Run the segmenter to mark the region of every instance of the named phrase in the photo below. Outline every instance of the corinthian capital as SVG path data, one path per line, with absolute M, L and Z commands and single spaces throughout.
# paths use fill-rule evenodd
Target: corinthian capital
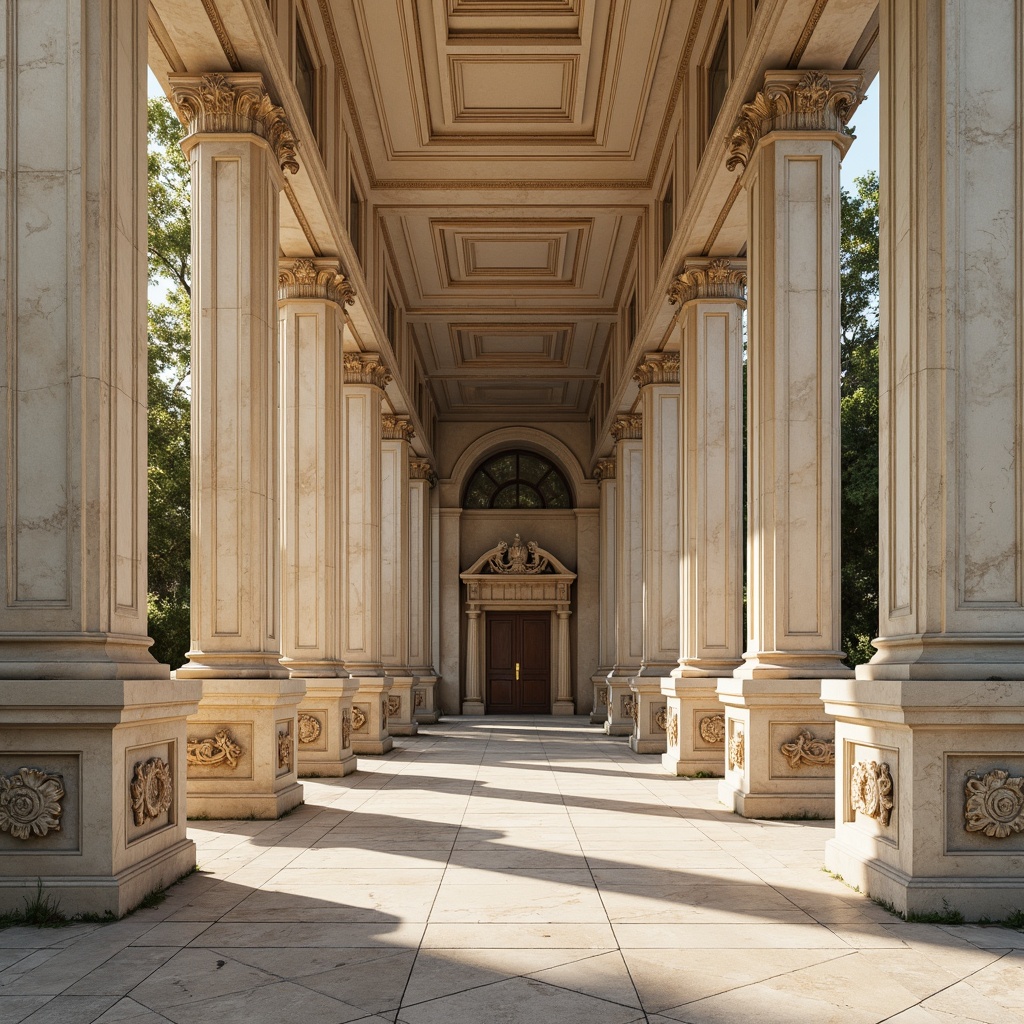
M 678 384 L 680 380 L 680 365 L 678 353 L 669 353 L 664 355 L 652 356 L 646 356 L 633 373 L 633 378 L 641 388 L 654 384 Z
M 616 462 L 614 458 L 604 458 L 597 461 L 594 471 L 594 478 L 600 483 L 610 479 L 614 479 L 616 474 Z
M 173 101 L 180 117 L 188 126 L 188 136 L 210 133 L 252 133 L 267 141 L 278 160 L 282 169 L 296 175 L 299 169 L 295 153 L 296 141 L 288 125 L 284 110 L 272 102 L 263 84 L 262 74 L 257 73 L 212 73 L 201 75 L 176 74 L 169 76 Z
M 611 427 L 611 434 L 616 442 L 625 439 L 642 439 L 642 416 L 639 412 L 626 415 L 620 416 L 615 419 Z
M 367 384 L 375 386 L 383 390 L 392 379 L 391 375 L 387 369 L 378 359 L 366 357 L 355 353 L 346 353 L 343 357 L 344 380 L 346 384 Z
M 437 475 L 428 459 L 411 458 L 409 462 L 409 474 L 411 479 L 416 480 L 426 480 L 431 488 L 435 486 L 437 482 Z
M 669 290 L 668 297 L 671 303 L 681 305 L 697 299 L 725 299 L 744 300 L 747 278 L 745 262 L 741 260 L 723 259 L 692 258 L 685 261 L 681 270 Z
M 340 305 L 352 305 L 355 301 L 355 291 L 343 273 L 337 260 L 326 258 L 301 258 L 293 260 L 282 260 L 279 265 L 278 290 L 279 300 L 312 299 L 321 299 L 335 302 Z
M 390 414 L 383 414 L 381 418 L 382 436 L 383 440 L 399 440 L 410 441 L 415 435 L 415 429 L 408 419 Z
M 808 131 L 842 133 L 849 118 L 863 99 L 863 73 L 859 71 L 776 71 L 766 71 L 764 88 L 751 101 L 743 106 L 731 139 L 727 168 L 745 167 L 761 137 L 772 131 Z

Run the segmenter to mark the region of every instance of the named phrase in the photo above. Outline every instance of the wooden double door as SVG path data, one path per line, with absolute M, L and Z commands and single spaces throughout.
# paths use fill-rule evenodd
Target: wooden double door
M 547 714 L 551 712 L 550 651 L 551 617 L 549 612 L 496 612 L 487 612 L 486 675 L 486 711 L 492 714 Z

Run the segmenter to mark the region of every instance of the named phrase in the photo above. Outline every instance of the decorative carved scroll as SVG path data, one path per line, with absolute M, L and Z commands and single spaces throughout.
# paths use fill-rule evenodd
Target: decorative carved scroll
M 173 784 L 170 766 L 166 761 L 157 756 L 135 764 L 130 789 L 131 803 L 135 825 L 140 826 L 158 817 L 170 809 L 173 799 Z
M 723 744 L 725 740 L 725 717 L 723 713 L 704 717 L 700 720 L 698 728 L 702 740 L 706 743 L 714 745 Z
M 296 175 L 300 167 L 295 155 L 296 141 L 287 121 L 284 109 L 272 102 L 264 87 L 260 73 L 210 74 L 199 75 L 170 75 L 171 95 L 182 121 L 188 125 L 188 136 L 210 133 L 252 133 L 267 140 L 282 169 Z
M 495 552 L 487 561 L 487 567 L 493 573 L 504 574 L 533 575 L 545 572 L 549 567 L 549 557 L 538 547 L 536 540 L 523 544 L 520 534 L 516 533 L 511 546 L 501 540 Z
M 298 722 L 297 731 L 300 744 L 310 744 L 316 742 L 319 738 L 322 732 L 322 725 L 319 719 L 314 716 L 309 714 L 302 713 L 298 715 Z
M 792 769 L 796 769 L 802 766 L 824 766 L 835 765 L 835 745 L 833 740 L 822 740 L 815 738 L 809 730 L 801 730 L 798 737 L 795 741 L 781 744 L 781 752 Z
M 355 290 L 342 271 L 338 261 L 330 258 L 302 258 L 279 262 L 278 299 L 285 300 L 318 299 L 332 301 L 342 306 L 354 304 L 356 299 Z
M 988 837 L 1003 838 L 1024 831 L 1024 777 L 1011 777 L 1007 771 L 995 769 L 980 777 L 969 771 L 965 787 L 965 829 L 969 832 L 982 832 Z
M 679 719 L 675 709 L 669 709 L 668 714 L 668 719 L 666 731 L 667 735 L 667 741 L 670 746 L 676 746 L 679 741 Z
M 65 792 L 62 776 L 42 769 L 23 767 L 9 776 L 0 775 L 0 832 L 9 832 L 15 838 L 27 840 L 33 836 L 41 837 L 61 829 L 62 802 Z
M 353 707 L 352 712 L 352 728 L 356 731 L 362 730 L 366 725 L 367 721 L 367 717 L 364 711 L 359 707 Z
M 889 825 L 893 804 L 893 781 L 888 764 L 871 761 L 858 761 L 853 764 L 850 787 L 851 804 L 854 810 L 868 817 L 878 819 L 884 827 Z
M 745 765 L 745 736 L 744 731 L 741 727 L 735 726 L 728 747 L 728 756 L 729 766 L 731 769 L 742 770 Z
M 293 739 L 290 732 L 286 731 L 278 734 L 277 742 L 278 764 L 278 769 L 290 769 L 292 765 L 293 745 Z
M 383 390 L 392 381 L 392 376 L 385 366 L 377 359 L 364 357 L 355 353 L 346 353 L 343 357 L 343 367 L 345 384 L 367 384 L 375 386 Z
M 401 697 L 396 695 L 389 695 L 386 699 L 386 710 L 388 717 L 393 717 L 398 715 L 401 710 Z
M 640 363 L 631 377 L 641 388 L 654 384 L 678 384 L 680 380 L 680 363 L 678 354 L 670 353 L 660 357 L 648 356 Z
M 186 744 L 186 756 L 187 764 L 192 766 L 217 767 L 223 764 L 232 769 L 236 768 L 243 752 L 242 747 L 233 741 L 227 728 L 216 731 L 214 737 L 197 740 L 188 740 Z
M 663 706 L 657 708 L 654 715 L 654 722 L 657 728 L 667 732 L 668 716 L 668 712 L 667 707 Z
M 681 305 L 697 299 L 730 299 L 741 301 L 745 299 L 747 276 L 744 262 L 721 258 L 710 259 L 688 259 L 667 292 L 670 303 Z

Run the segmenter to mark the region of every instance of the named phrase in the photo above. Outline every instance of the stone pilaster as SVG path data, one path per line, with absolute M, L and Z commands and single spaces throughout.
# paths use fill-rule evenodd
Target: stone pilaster
M 1024 149 L 1024 10 L 1012 0 L 995 0 L 981 8 L 964 0 L 889 0 L 881 5 L 881 181 L 880 482 L 880 625 L 874 658 L 857 669 L 857 678 L 823 682 L 825 708 L 836 717 L 836 833 L 826 850 L 826 864 L 874 897 L 912 914 L 958 910 L 968 918 L 1002 918 L 1024 904 L 1024 559 L 1024 481 L 1022 477 L 1024 318 L 1022 265 Z
M 679 657 L 679 470 L 680 363 L 677 353 L 646 357 L 633 375 L 639 387 L 643 426 L 643 497 L 642 501 L 643 573 L 643 654 L 640 669 L 629 685 L 637 705 L 634 730 L 630 740 L 631 749 L 639 753 L 662 753 L 666 751 L 665 699 L 661 692 L 663 680 L 669 679 Z
M 723 734 L 712 724 L 725 714 L 716 694 L 717 677 L 733 671 L 742 660 L 743 563 L 742 416 L 742 314 L 745 307 L 746 270 L 744 261 L 718 259 L 688 258 L 669 293 L 670 301 L 679 304 L 682 391 L 681 426 L 680 522 L 681 534 L 680 641 L 679 665 L 662 687 L 675 728 L 670 730 L 663 765 L 673 775 L 691 775 L 699 771 L 722 775 L 725 766 Z
M 780 750 L 805 730 L 821 739 L 833 737 L 819 700 L 821 678 L 844 673 L 840 648 L 839 455 L 839 164 L 852 139 L 843 133 L 844 122 L 861 98 L 861 72 L 768 71 L 763 90 L 744 108 L 734 133 L 729 167 L 743 166 L 749 213 L 748 372 L 748 640 L 744 664 L 718 685 L 719 698 L 727 705 L 727 744 L 743 733 L 743 762 L 729 761 L 719 798 L 744 815 L 832 814 L 832 766 L 787 763 Z
M 146 13 L 135 3 L 98 0 L 86 5 L 7 4 L 0 41 L 4 101 L 0 106 L 0 211 L 0 276 L 5 325 L 0 330 L 0 454 L 3 604 L 0 619 L 0 767 L 7 813 L 0 835 L 0 911 L 21 910 L 37 896 L 37 881 L 64 913 L 126 913 L 150 891 L 168 884 L 195 865 L 195 845 L 185 836 L 185 718 L 197 707 L 201 686 L 171 679 L 149 654 L 146 619 L 146 210 Z
M 613 665 L 607 676 L 608 715 L 604 728 L 608 735 L 631 735 L 635 727 L 631 712 L 633 698 L 628 683 L 639 671 L 643 653 L 643 524 L 642 515 L 643 481 L 642 414 L 633 413 L 616 418 L 611 431 L 616 444 L 615 530 L 616 568 L 615 606 L 615 648 Z
M 281 440 L 282 613 L 281 662 L 291 677 L 305 681 L 306 694 L 299 708 L 295 746 L 299 772 L 331 777 L 346 775 L 357 768 L 350 737 L 352 698 L 357 686 L 344 667 L 341 651 L 342 496 L 337 472 L 342 450 L 340 410 L 343 383 L 342 356 L 345 304 L 354 302 L 354 293 L 335 259 L 299 259 L 280 262 L 278 281 L 281 389 Z
M 608 700 L 607 675 L 611 671 L 615 658 L 616 568 L 615 564 L 616 534 L 615 506 L 616 502 L 615 458 L 604 458 L 597 462 L 594 473 L 599 486 L 599 668 L 592 679 L 594 690 L 591 724 L 603 724 L 608 719 Z
M 414 428 L 407 418 L 385 413 L 381 419 L 381 624 L 381 660 L 393 684 L 386 698 L 388 706 L 388 730 L 391 735 L 416 735 L 417 723 L 413 716 L 413 675 L 409 662 L 410 594 L 410 517 L 409 455 L 411 439 L 415 436 Z
M 438 479 L 430 461 L 413 456 L 409 462 L 409 609 L 408 658 L 414 680 L 412 694 L 414 720 L 420 723 L 435 723 L 439 717 L 435 695 L 438 676 L 433 664 L 432 627 L 433 592 L 431 584 L 431 567 L 433 550 L 430 509 L 430 494 Z
M 345 381 L 342 404 L 343 455 L 341 488 L 346 497 L 343 524 L 344 579 L 343 656 L 350 674 L 359 681 L 359 691 L 353 701 L 353 748 L 357 753 L 378 754 L 391 749 L 392 741 L 387 729 L 387 698 L 392 680 L 386 676 L 381 657 L 382 598 L 381 593 L 381 541 L 382 393 L 392 377 L 377 358 L 346 352 L 343 361 Z

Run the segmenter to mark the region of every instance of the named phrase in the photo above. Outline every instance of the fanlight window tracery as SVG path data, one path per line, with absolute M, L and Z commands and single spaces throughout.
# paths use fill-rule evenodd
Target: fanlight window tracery
M 469 509 L 568 509 L 572 507 L 571 495 L 567 482 L 558 469 L 547 459 L 533 452 L 523 451 L 509 451 L 492 456 L 483 462 L 472 476 L 466 489 L 463 507 Z

